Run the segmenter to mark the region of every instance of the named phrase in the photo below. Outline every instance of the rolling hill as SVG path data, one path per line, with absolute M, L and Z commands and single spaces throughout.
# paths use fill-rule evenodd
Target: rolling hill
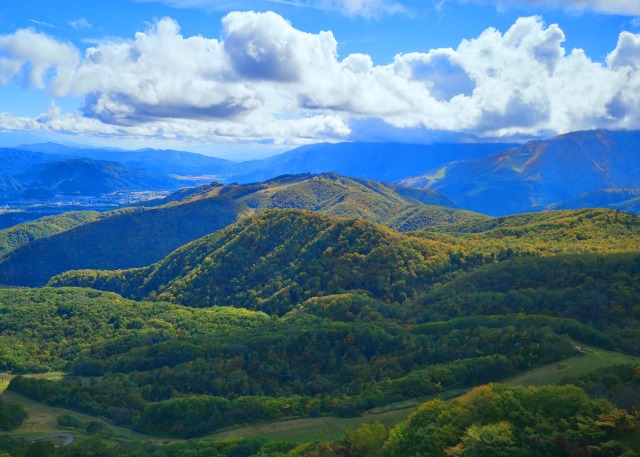
M 34 291 L 7 289 L 5 297 L 28 312 L 59 316 L 60 326 L 45 320 L 20 324 L 10 307 L 2 318 L 14 333 L 20 326 L 43 327 L 33 333 L 69 331 L 88 319 L 84 306 L 102 314 L 94 325 L 97 333 L 122 335 L 87 346 L 68 364 L 75 375 L 55 384 L 18 378 L 10 388 L 33 399 L 99 413 L 147 434 L 194 437 L 228 425 L 282 417 L 322 414 L 353 415 L 375 406 L 503 379 L 525 370 L 576 355 L 576 345 L 586 344 L 633 353 L 640 324 L 634 307 L 638 297 L 640 218 L 611 210 L 558 211 L 483 219 L 404 234 L 362 219 L 347 219 L 299 209 L 278 209 L 257 212 L 226 228 L 185 245 L 155 264 L 141 268 L 115 271 L 73 270 L 54 277 L 37 300 L 23 298 Z M 237 307 L 239 315 L 246 313 L 248 329 L 234 324 L 205 335 L 187 336 L 205 327 L 190 321 L 217 318 L 226 325 L 238 319 L 226 306 Z M 135 318 L 132 309 L 139 307 L 169 315 L 146 320 Z M 116 314 L 96 307 L 110 297 L 122 307 Z M 128 302 L 109 292 L 158 303 Z M 198 309 L 179 313 L 182 305 Z M 94 289 L 72 289 L 59 286 L 82 286 Z
M 637 217 L 605 210 L 545 213 L 511 217 L 501 221 L 476 222 L 477 233 L 456 234 L 456 225 L 449 228 L 452 233 L 441 236 L 427 231 L 405 235 L 362 220 L 337 218 L 298 210 L 272 210 L 247 218 L 221 231 L 202 238 L 180 248 L 161 261 L 145 268 L 111 272 L 88 270 L 67 272 L 51 279 L 50 285 L 89 287 L 116 292 L 130 298 L 167 300 L 194 307 L 230 305 L 282 314 L 310 297 L 363 290 L 380 300 L 403 302 L 410 300 L 452 271 L 469 269 L 522 256 L 553 256 L 569 253 L 619 253 L 640 251 L 640 223 Z
M 361 220 L 336 218 L 302 210 L 274 210 L 259 213 L 221 231 L 199 239 L 179 249 L 158 263 L 145 268 L 114 272 L 72 271 L 53 278 L 49 284 L 79 286 L 114 291 L 126 297 L 139 299 L 152 297 L 194 307 L 229 305 L 283 314 L 296 304 L 316 295 L 332 294 L 364 289 L 377 298 L 405 300 L 433 281 L 434 271 L 441 271 L 446 265 L 446 246 L 441 243 L 404 236 L 392 230 Z
M 71 229 L 96 219 L 100 214 L 95 211 L 79 211 L 77 212 L 70 212 L 57 216 L 49 216 L 41 218 L 39 220 L 16 225 L 8 229 L 0 230 L 0 257 L 13 250 L 41 238 L 45 238 Z
M 285 176 L 263 183 L 243 185 L 210 185 L 178 191 L 168 198 L 133 208 L 104 213 L 94 221 L 31 243 L 19 248 L 0 259 L 0 283 L 20 285 L 43 285 L 52 276 L 68 270 L 85 268 L 114 269 L 146 266 L 161 259 L 180 246 L 231 224 L 242 215 L 274 208 L 298 208 L 324 212 L 328 214 L 358 217 L 401 228 L 414 229 L 423 228 L 431 224 L 447 224 L 460 219 L 465 220 L 485 219 L 482 215 L 449 208 L 424 205 L 453 204 L 450 200 L 436 192 L 417 189 L 404 189 L 398 186 L 341 177 L 335 174 Z

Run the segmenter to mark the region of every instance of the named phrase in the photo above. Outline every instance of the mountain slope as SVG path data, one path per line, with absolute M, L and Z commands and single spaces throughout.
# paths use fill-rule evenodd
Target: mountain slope
M 181 205 L 149 210 L 143 208 L 119 210 L 107 214 L 94 221 L 46 238 L 38 239 L 16 249 L 0 259 L 0 283 L 31 286 L 44 284 L 51 276 L 70 269 L 83 268 L 104 268 L 115 269 L 147 265 L 161 258 L 181 245 L 233 223 L 241 210 L 234 202 L 223 200 L 195 202 L 189 205 Z
M 615 188 L 613 189 L 604 189 L 595 191 L 582 193 L 575 197 L 552 205 L 550 205 L 550 209 L 572 209 L 593 207 L 621 209 L 638 214 L 638 211 L 630 211 L 624 208 L 633 208 L 634 202 L 640 199 L 640 188 Z
M 332 144 L 326 143 L 303 146 L 288 152 L 261 160 L 242 163 L 232 180 L 242 183 L 260 181 L 287 173 L 311 173 L 334 172 L 342 175 L 381 181 L 394 182 L 452 161 L 482 157 L 497 151 L 516 146 L 515 144 L 486 143 L 470 144 L 433 144 L 427 145 L 392 143 L 345 143 Z
M 439 193 L 420 189 L 411 189 L 389 184 L 366 180 L 348 178 L 332 173 L 323 173 L 317 176 L 305 175 L 292 175 L 284 176 L 265 182 L 263 188 L 239 198 L 251 208 L 262 210 L 278 208 L 295 208 L 322 212 L 330 215 L 363 219 L 386 225 L 386 222 L 409 205 L 422 204 L 455 207 L 455 202 Z M 250 186 L 230 186 L 220 191 L 228 195 L 245 192 Z
M 33 166 L 65 159 L 66 157 L 60 154 L 47 154 L 35 151 L 29 151 L 12 148 L 0 148 L 0 169 L 4 175 L 13 176 L 30 170 Z
M 148 171 L 132 168 L 113 162 L 84 159 L 66 159 L 41 165 L 16 177 L 25 185 L 34 189 L 45 189 L 53 192 L 65 194 L 97 195 L 119 191 L 175 189 L 180 186 L 179 182 L 171 178 L 160 176 Z
M 29 243 L 37 239 L 44 238 L 66 231 L 96 219 L 100 213 L 93 211 L 80 211 L 76 212 L 71 212 L 56 216 L 49 216 L 41 218 L 35 221 L 25 223 L 0 231 L 0 257 L 5 254 L 21 246 Z
M 490 264 L 462 274 L 440 287 L 433 289 L 416 301 L 415 315 L 429 316 L 425 320 L 445 320 L 460 316 L 523 314 L 552 316 L 575 319 L 602 331 L 609 331 L 616 328 L 621 329 L 624 337 L 618 345 L 628 351 L 633 352 L 634 345 L 640 344 L 640 335 L 632 328 L 640 309 L 640 250 L 630 253 L 563 255 L 548 257 L 526 257 L 509 259 L 503 262 Z
M 440 168 L 434 167 L 428 173 L 412 178 L 402 180 L 402 184 L 430 188 L 441 191 L 456 201 L 461 207 L 494 215 L 503 215 L 543 209 L 552 204 L 569 200 L 581 194 L 614 188 L 640 188 L 640 135 L 636 132 L 594 130 L 570 133 L 542 141 L 537 141 L 482 157 L 448 163 Z
M 453 205 L 451 201 L 436 192 L 416 189 L 403 189 L 397 186 L 341 177 L 334 174 L 324 174 L 319 176 L 305 175 L 285 176 L 263 183 L 248 185 L 211 185 L 179 191 L 165 200 L 160 200 L 151 206 L 105 213 L 96 220 L 81 227 L 30 243 L 17 249 L 0 260 L 0 283 L 19 285 L 43 285 L 52 276 L 68 270 L 85 268 L 106 269 L 141 267 L 158 261 L 180 246 L 231 224 L 242 214 L 249 214 L 272 208 L 302 208 L 337 215 L 346 215 L 411 229 L 423 228 L 434 222 L 443 223 L 455 219 L 456 209 L 430 207 L 430 217 L 414 218 L 404 215 L 407 209 L 423 202 Z M 484 219 L 482 215 L 465 212 L 465 219 Z
M 640 252 L 640 217 L 619 211 L 603 209 L 583 209 L 576 210 L 548 211 L 481 220 L 466 221 L 454 226 L 435 226 L 429 231 L 418 232 L 419 236 L 434 237 L 434 232 L 444 232 L 449 242 L 464 246 L 467 250 L 472 249 L 484 257 L 497 254 L 504 259 L 512 255 L 556 255 L 570 253 L 603 253 Z
M 281 313 L 311 297 L 363 289 L 378 299 L 402 302 L 421 292 L 452 270 L 463 270 L 520 256 L 546 255 L 551 256 L 568 252 L 640 252 L 640 222 L 632 215 L 616 219 L 613 211 L 587 212 L 562 212 L 530 216 L 533 220 L 521 229 L 493 228 L 476 234 L 446 235 L 426 231 L 411 235 L 405 235 L 361 220 L 341 219 L 299 210 L 275 210 L 257 214 L 219 232 L 195 241 L 177 250 L 161 261 L 146 268 L 123 271 L 72 271 L 53 278 L 50 284 L 89 287 L 117 292 L 126 297 L 164 299 L 194 307 L 228 305 Z M 566 237 L 550 243 L 559 233 Z M 607 237 L 615 233 L 611 243 Z M 588 231 L 590 238 L 581 238 Z
M 18 181 L 11 177 L 0 173 L 0 197 L 11 197 L 16 195 L 20 193 L 23 189 L 23 188 Z
M 384 299 L 404 299 L 432 280 L 432 269 L 441 270 L 446 262 L 442 243 L 404 236 L 394 231 L 360 220 L 335 218 L 316 213 L 298 210 L 274 210 L 260 213 L 226 229 L 195 241 L 179 249 L 160 262 L 145 268 L 116 272 L 83 271 L 66 273 L 52 279 L 51 285 L 78 285 L 114 291 L 128 297 L 153 297 L 195 307 L 230 305 L 279 313 L 287 312 L 295 304 L 313 296 L 362 289 Z

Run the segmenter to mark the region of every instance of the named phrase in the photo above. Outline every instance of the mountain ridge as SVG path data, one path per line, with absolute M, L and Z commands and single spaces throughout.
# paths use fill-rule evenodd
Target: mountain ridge
M 405 198 L 399 194 L 403 189 L 397 186 L 363 180 L 355 180 L 333 174 L 311 175 L 285 176 L 263 183 L 224 186 L 216 184 L 178 191 L 167 199 L 101 214 L 97 219 L 87 223 L 19 247 L 0 258 L 0 283 L 24 285 L 43 285 L 52 276 L 67 270 L 85 268 L 110 269 L 140 267 L 158 261 L 182 245 L 236 222 L 241 216 L 274 208 L 298 208 L 323 212 L 338 216 L 356 217 L 411 230 L 427 226 L 484 218 L 485 216 L 471 212 L 425 204 L 453 204 L 450 200 L 433 191 L 408 188 Z
M 516 257 L 562 255 L 568 253 L 619 253 L 640 251 L 640 218 L 630 215 L 620 215 L 610 210 L 565 211 L 510 217 L 493 227 L 491 220 L 484 222 L 485 228 L 478 233 L 456 233 L 454 225 L 451 233 L 443 236 L 427 231 L 403 234 L 368 221 L 341 218 L 297 209 L 279 209 L 258 213 L 226 228 L 185 245 L 151 266 L 123 271 L 69 271 L 51 279 L 48 285 L 90 287 L 119 293 L 128 298 L 166 300 L 193 307 L 230 305 L 279 314 L 289 312 L 292 306 L 316 295 L 363 291 L 380 300 L 389 302 L 409 300 L 452 271 L 470 269 Z M 615 242 L 602 244 L 610 233 L 615 233 Z M 522 218 L 531 219 L 527 225 L 520 222 Z
M 481 207 L 485 213 L 496 216 L 559 207 L 575 210 L 579 203 L 570 204 L 575 197 L 608 189 L 636 188 L 640 186 L 640 134 L 636 131 L 616 131 L 593 130 L 568 133 L 545 140 L 533 141 L 517 147 L 503 150 L 481 158 L 452 162 L 443 168 L 434 168 L 424 175 L 400 180 L 401 184 L 439 190 L 453 199 L 462 207 L 476 211 Z M 593 200 L 582 201 L 581 206 L 593 206 Z

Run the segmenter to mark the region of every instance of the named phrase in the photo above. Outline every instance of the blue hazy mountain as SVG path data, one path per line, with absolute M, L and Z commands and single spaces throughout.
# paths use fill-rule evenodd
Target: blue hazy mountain
M 260 182 L 285 174 L 334 172 L 344 176 L 396 183 L 408 186 L 438 190 L 463 208 L 493 215 L 502 215 L 556 208 L 606 207 L 636 212 L 639 205 L 634 195 L 624 198 L 620 189 L 640 189 L 640 132 L 594 130 L 570 133 L 541 141 L 533 141 L 523 145 L 501 143 L 437 144 L 422 145 L 395 143 L 325 143 L 303 146 L 284 153 L 259 160 L 236 162 L 180 151 L 146 149 L 135 151 L 108 149 L 80 149 L 49 143 L 23 146 L 24 161 L 31 163 L 44 160 L 41 154 L 57 157 L 85 157 L 97 160 L 108 160 L 161 175 L 199 176 L 225 183 L 243 183 Z M 7 169 L 16 169 L 20 166 L 9 164 L 3 173 L 15 178 Z M 0 163 L 7 163 L 0 150 Z M 188 186 L 190 181 L 183 181 L 183 186 Z
M 233 180 L 241 183 L 262 181 L 283 174 L 334 172 L 344 176 L 390 182 L 396 182 L 404 178 L 417 175 L 425 171 L 449 162 L 484 157 L 494 152 L 515 146 L 514 144 L 494 143 L 452 144 L 422 144 L 345 142 L 336 144 L 325 143 L 303 146 L 279 155 L 260 160 L 241 163 Z M 243 175 L 242 168 L 247 170 Z
M 43 191 L 43 195 L 52 194 L 97 195 L 119 191 L 176 189 L 182 186 L 182 183 L 167 176 L 157 174 L 146 170 L 132 168 L 115 162 L 87 159 L 65 159 L 33 166 L 30 170 L 15 177 L 24 187 L 32 192 Z
M 402 184 L 438 190 L 451 198 L 464 208 L 494 215 L 501 215 L 542 210 L 550 207 L 573 208 L 607 206 L 612 206 L 601 198 L 604 190 L 640 188 L 640 132 L 594 130 L 570 133 L 542 141 L 535 141 L 516 147 L 506 149 L 487 156 L 449 163 L 412 178 L 401 180 Z M 612 205 L 625 201 L 612 199 Z
M 58 153 L 53 154 L 49 154 L 37 151 L 33 151 L 10 148 L 0 148 L 0 173 L 7 176 L 14 176 L 29 171 L 33 166 L 56 161 L 68 157 Z
M 236 163 L 227 160 L 184 151 L 148 149 L 132 150 L 89 148 L 75 148 L 53 143 L 41 143 L 20 146 L 19 150 L 37 152 L 72 158 L 86 158 L 120 163 L 129 167 L 147 170 L 158 174 L 195 176 L 204 175 L 230 175 L 233 171 Z

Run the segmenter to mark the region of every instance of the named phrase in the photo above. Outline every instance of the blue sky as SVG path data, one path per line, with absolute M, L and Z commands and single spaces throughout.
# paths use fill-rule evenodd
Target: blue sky
M 362 140 L 420 142 L 447 140 L 524 140 L 589 128 L 640 129 L 640 2 L 633 0 L 270 0 L 125 0 L 76 2 L 32 0 L 8 3 L 0 12 L 0 145 L 47 140 L 102 146 L 175 148 L 236 157 L 271 153 L 312 142 Z

